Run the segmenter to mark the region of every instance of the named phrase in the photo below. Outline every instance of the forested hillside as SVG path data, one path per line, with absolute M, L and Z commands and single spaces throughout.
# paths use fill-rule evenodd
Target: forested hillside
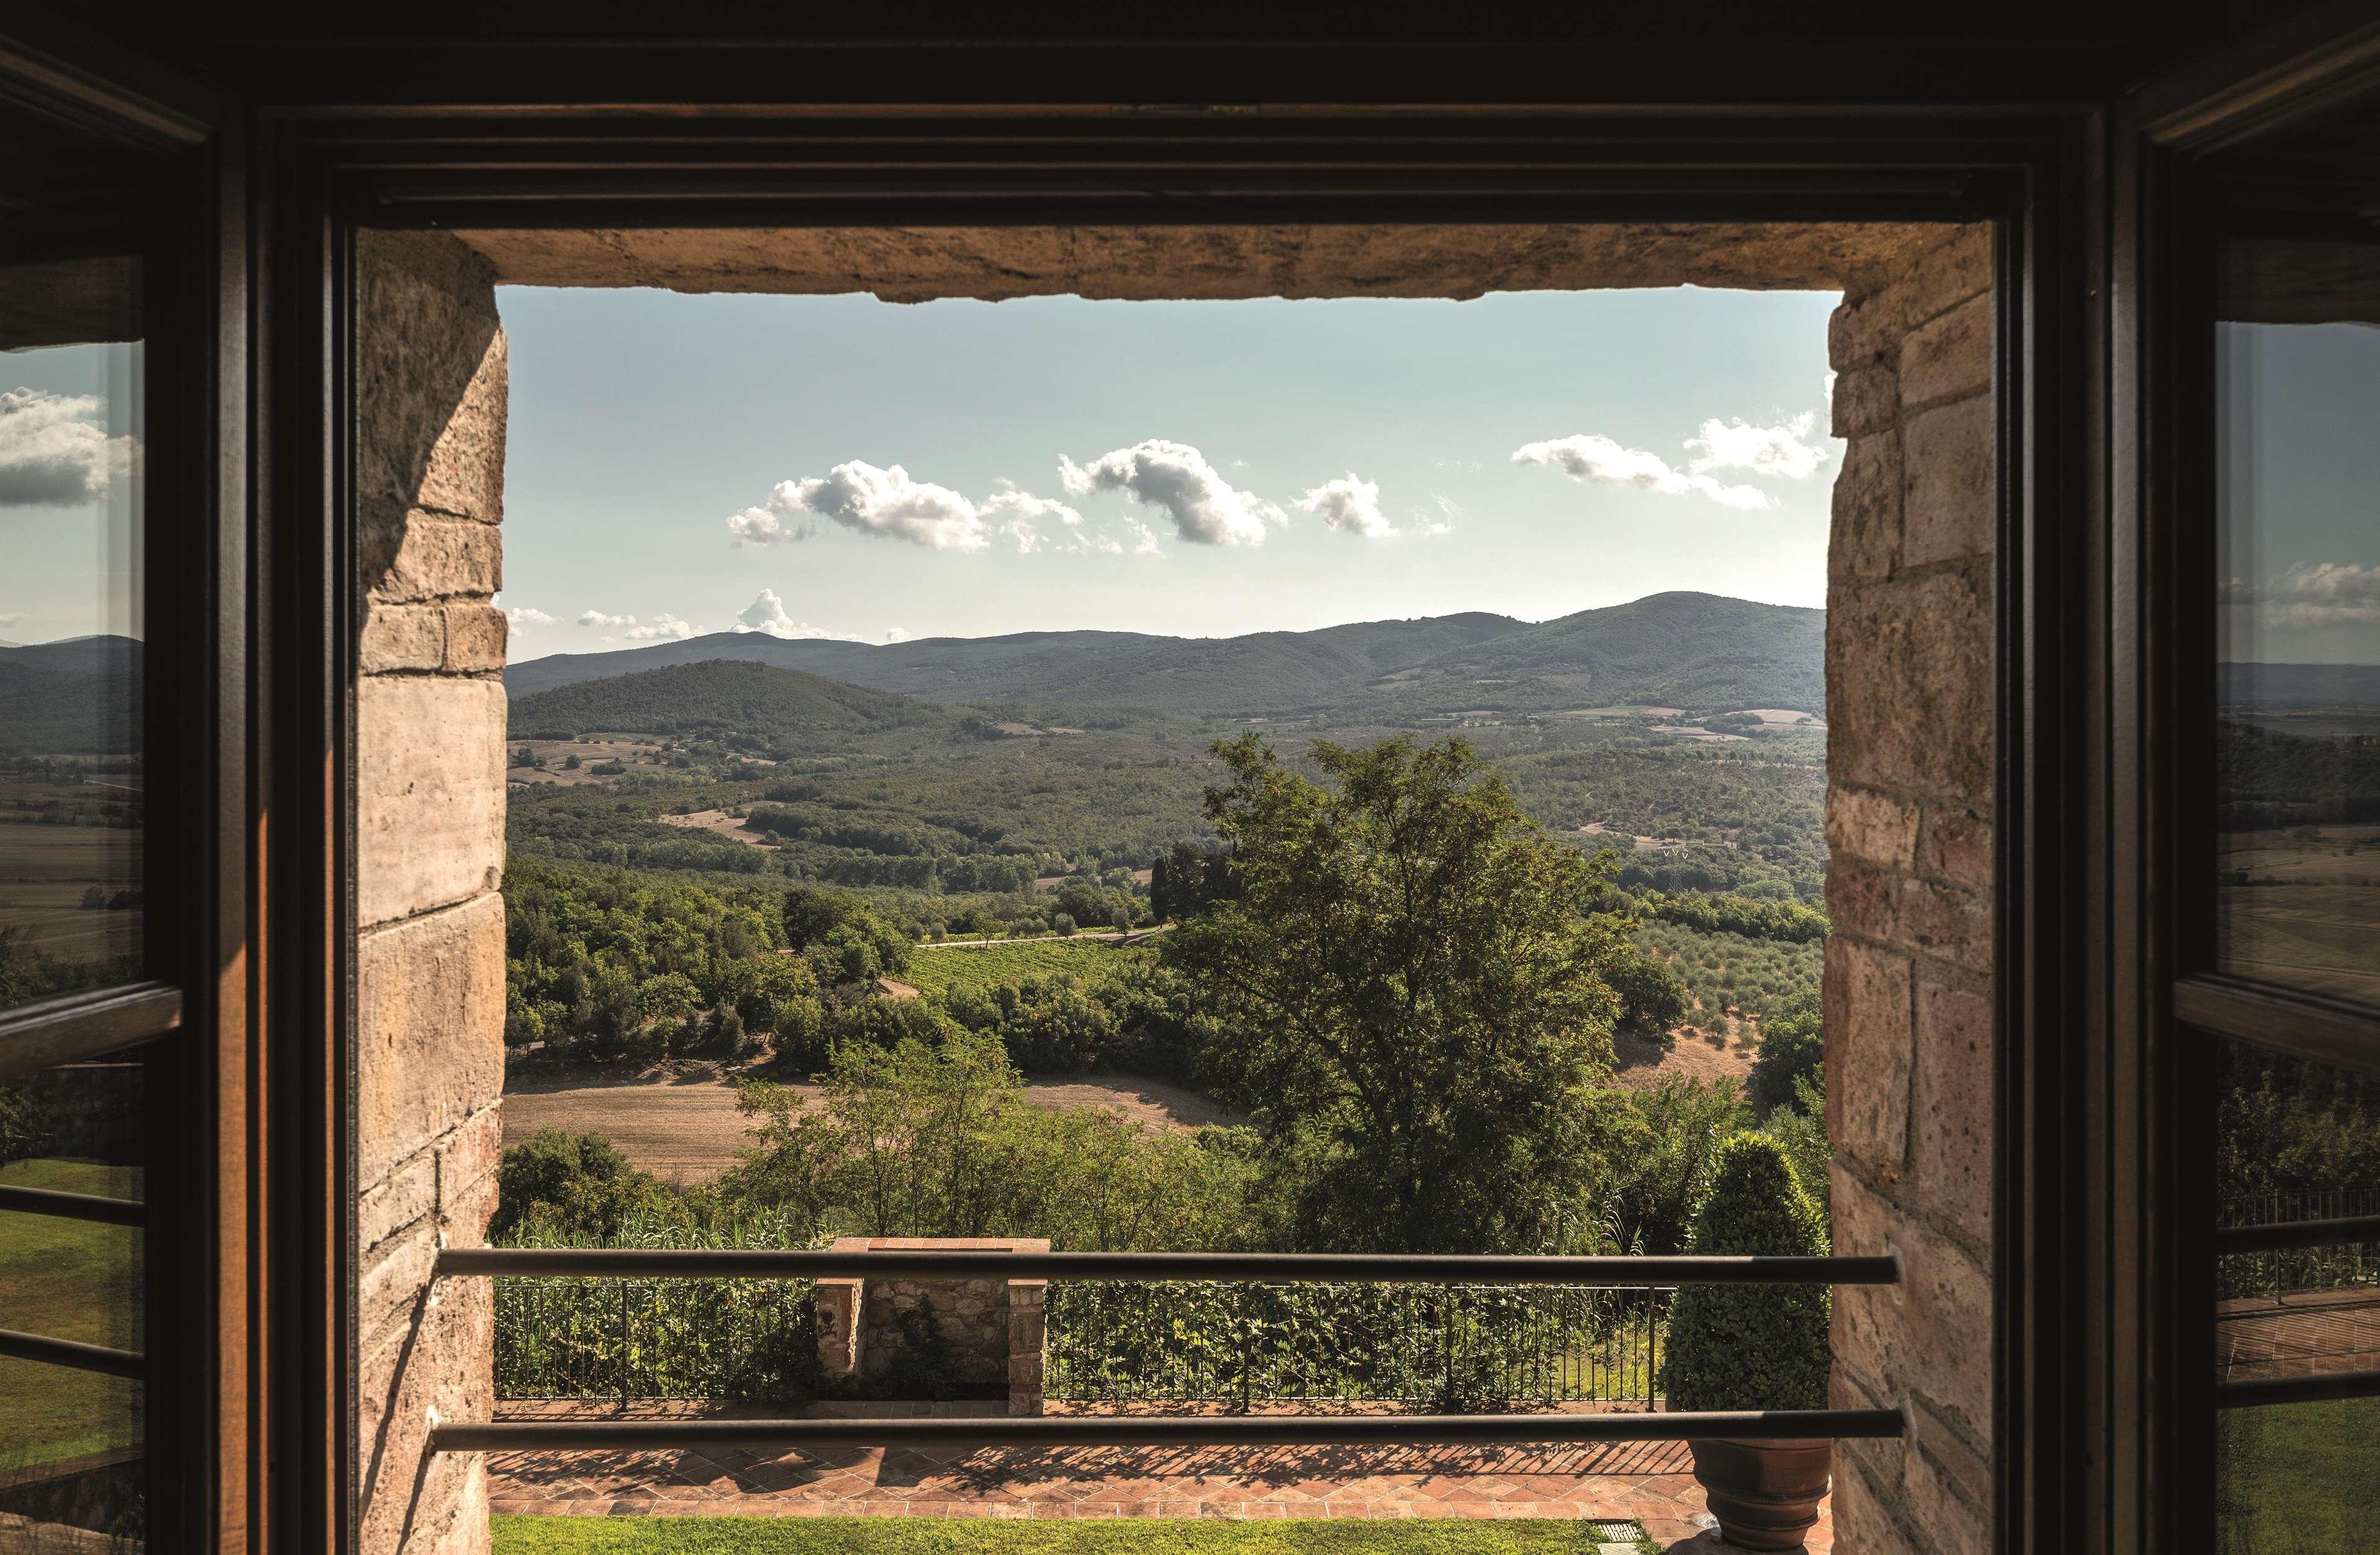
M 931 638 L 883 646 L 727 633 L 603 654 L 552 656 L 508 668 L 505 685 L 521 699 L 573 683 L 716 659 L 750 660 L 937 703 L 1014 703 L 1135 708 L 1199 719 L 1318 714 L 1405 717 L 1481 709 L 1519 712 L 1637 703 L 1705 711 L 1748 707 L 1822 710 L 1822 612 L 1676 591 L 1533 625 L 1485 613 L 1216 638 L 1184 638 L 1110 632 L 1030 633 L 987 638 Z

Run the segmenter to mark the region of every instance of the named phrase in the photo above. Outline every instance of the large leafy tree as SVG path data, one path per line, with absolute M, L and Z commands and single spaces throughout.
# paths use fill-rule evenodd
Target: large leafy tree
M 1169 939 L 1165 956 L 1198 986 L 1219 1020 L 1209 1059 L 1235 1098 L 1257 1117 L 1302 1245 L 1350 1250 L 1483 1251 L 1532 1249 L 1543 1240 L 1547 1215 L 1566 1211 L 1593 1180 L 1609 1099 L 1594 1088 L 1609 1077 L 1615 1001 L 1602 973 L 1620 951 L 1621 920 L 1593 914 L 1609 866 L 1553 842 L 1520 811 L 1507 784 L 1459 737 L 1421 747 L 1402 737 L 1362 750 L 1317 742 L 1310 755 L 1328 781 L 1309 782 L 1253 734 L 1216 747 L 1232 781 L 1208 794 L 1207 815 L 1230 847 L 1237 898 L 1214 901 Z

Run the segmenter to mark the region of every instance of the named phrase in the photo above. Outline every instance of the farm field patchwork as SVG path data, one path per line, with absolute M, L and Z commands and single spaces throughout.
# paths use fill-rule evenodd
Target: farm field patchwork
M 94 825 L 4 824 L 0 828 L 0 928 L 20 928 L 23 948 L 81 966 L 123 958 L 138 950 L 140 913 L 135 908 L 86 908 L 81 902 L 94 885 L 107 894 L 140 888 L 139 830 Z

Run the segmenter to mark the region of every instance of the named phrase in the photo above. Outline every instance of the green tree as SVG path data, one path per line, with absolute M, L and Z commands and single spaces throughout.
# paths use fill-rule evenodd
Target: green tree
M 1628 942 L 1618 947 L 1603 975 L 1619 1001 L 1621 1020 L 1633 1030 L 1661 1039 L 1685 1016 L 1688 1000 L 1685 986 L 1667 963 Z
M 1506 784 L 1459 737 L 1419 748 L 1402 736 L 1361 751 L 1317 741 L 1311 756 L 1332 784 L 1320 786 L 1289 769 L 1253 734 L 1215 747 L 1232 780 L 1208 794 L 1206 815 L 1230 845 L 1239 899 L 1216 901 L 1168 940 L 1166 960 L 1193 980 L 1219 1018 L 1211 1065 L 1264 1128 L 1305 1246 L 1425 1251 L 1534 1246 L 1545 1205 L 1577 1196 L 1594 1174 L 1616 1002 L 1601 973 L 1618 949 L 1613 919 L 1581 915 L 1600 892 L 1609 866 L 1551 841 L 1519 810 Z
M 1757 1055 L 1746 1086 L 1753 1104 L 1763 1115 L 1792 1103 L 1797 1085 L 1819 1072 L 1824 1059 L 1823 1022 L 1819 1000 L 1807 994 L 1796 997 L 1776 1014 L 1762 1022 Z
M 506 1237 L 540 1205 L 546 1208 L 542 1218 L 561 1229 L 606 1237 L 616 1233 L 622 1221 L 637 1212 L 666 1204 L 669 1193 L 652 1176 L 638 1171 L 602 1136 L 546 1129 L 524 1144 L 504 1150 L 498 1172 L 498 1205 L 489 1229 L 492 1239 Z

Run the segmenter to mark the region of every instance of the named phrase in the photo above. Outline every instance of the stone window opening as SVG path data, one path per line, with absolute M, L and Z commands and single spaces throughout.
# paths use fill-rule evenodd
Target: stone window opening
M 501 1148 L 505 724 L 502 533 L 507 354 L 494 292 L 499 283 L 778 293 L 871 292 L 890 301 L 963 298 L 1475 297 L 1492 290 L 1695 285 L 1840 291 L 1829 330 L 1833 431 L 1848 443 L 1833 492 L 1827 608 L 1828 941 L 1824 979 L 1835 1251 L 1900 1255 L 1902 1285 L 1836 1292 L 1834 1404 L 1904 1409 L 1908 1440 L 1839 1444 L 1832 1512 L 1842 1549 L 1944 1551 L 1989 1548 L 1992 1497 L 1994 574 L 1994 244 L 1987 225 L 1670 225 L 363 232 L 356 249 L 357 1242 L 361 1548 L 371 1553 L 486 1549 L 488 1477 L 480 1456 L 427 1452 L 430 1427 L 493 1412 L 490 1282 L 431 1279 L 436 1249 L 483 1241 Z

